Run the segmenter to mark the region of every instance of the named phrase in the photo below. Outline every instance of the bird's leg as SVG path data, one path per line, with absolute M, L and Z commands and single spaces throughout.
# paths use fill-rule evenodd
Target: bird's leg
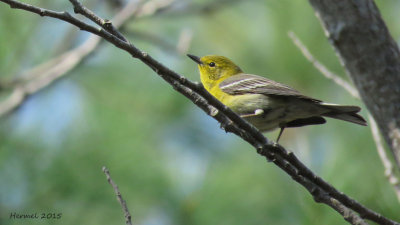
M 285 128 L 283 125 L 282 127 L 279 128 L 281 128 L 279 134 L 277 138 L 276 143 L 278 143 L 281 136 Z

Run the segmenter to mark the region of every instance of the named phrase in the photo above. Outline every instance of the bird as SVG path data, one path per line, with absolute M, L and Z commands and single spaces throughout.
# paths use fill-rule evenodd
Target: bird
M 198 64 L 201 82 L 206 90 L 217 99 L 262 132 L 268 132 L 277 129 L 281 129 L 275 142 L 278 143 L 285 128 L 300 127 L 310 125 L 317 125 L 326 123 L 325 117 L 337 119 L 364 126 L 367 126 L 367 122 L 359 113 L 361 108 L 357 106 L 326 103 L 322 101 L 302 94 L 298 91 L 289 86 L 266 78 L 262 76 L 244 73 L 240 67 L 225 56 L 211 55 L 200 57 L 191 54 L 187 54 L 188 57 Z

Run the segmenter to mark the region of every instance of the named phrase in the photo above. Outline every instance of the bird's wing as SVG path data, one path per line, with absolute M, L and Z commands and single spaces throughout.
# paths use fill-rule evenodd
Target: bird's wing
M 219 86 L 222 91 L 231 95 L 252 94 L 277 95 L 275 96 L 291 96 L 314 101 L 316 102 L 320 102 L 320 100 L 314 99 L 303 95 L 296 90 L 284 84 L 276 82 L 260 76 L 249 74 L 237 74 L 226 79 L 219 84 Z

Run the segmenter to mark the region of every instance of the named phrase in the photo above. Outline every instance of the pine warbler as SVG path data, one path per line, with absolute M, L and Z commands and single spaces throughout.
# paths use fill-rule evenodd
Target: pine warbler
M 288 86 L 257 75 L 246 74 L 236 65 L 226 57 L 213 55 L 199 57 L 188 54 L 187 56 L 196 62 L 199 68 L 201 81 L 207 91 L 224 104 L 252 124 L 262 132 L 271 131 L 280 127 L 280 132 L 277 138 L 278 142 L 285 128 L 294 127 L 299 127 L 309 125 L 323 124 L 327 121 L 322 117 L 328 117 L 342 120 L 365 126 L 367 125 L 366 121 L 358 113 L 361 107 L 325 103 L 319 100 L 303 95 L 296 90 Z

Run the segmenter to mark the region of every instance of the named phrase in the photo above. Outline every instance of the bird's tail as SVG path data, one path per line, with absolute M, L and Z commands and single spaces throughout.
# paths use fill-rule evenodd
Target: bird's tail
M 331 110 L 328 112 L 321 115 L 324 116 L 337 119 L 338 119 L 346 121 L 365 126 L 367 126 L 367 123 L 363 117 L 358 114 L 357 114 L 361 109 L 360 107 L 356 106 L 350 106 L 331 104 L 325 103 L 321 103 L 321 105 L 325 108 Z

